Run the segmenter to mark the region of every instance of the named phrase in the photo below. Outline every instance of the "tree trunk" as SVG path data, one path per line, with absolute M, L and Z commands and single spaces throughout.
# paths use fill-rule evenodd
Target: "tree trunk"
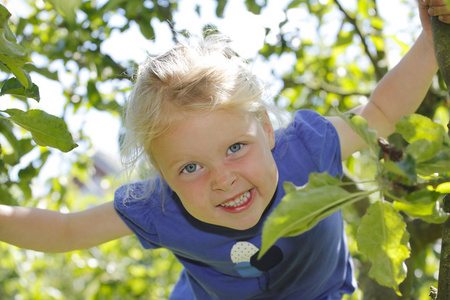
M 447 86 L 447 90 L 450 92 L 450 24 L 444 23 L 439 21 L 437 17 L 431 17 L 431 22 L 437 59 L 440 71 Z
M 437 17 L 431 17 L 431 22 L 436 53 L 436 55 L 440 71 L 447 86 L 447 90 L 450 92 L 450 25 L 439 21 Z M 440 263 L 439 272 L 438 291 L 437 300 L 450 300 L 450 218 L 443 224 L 442 241 Z M 450 214 L 450 194 L 448 193 L 444 199 L 444 211 Z M 450 128 L 450 122 L 447 126 Z
M 438 291 L 437 300 L 450 300 L 450 218 L 444 223 L 443 230 L 441 251 L 439 272 Z M 444 200 L 444 210 L 448 213 L 450 213 L 450 194 L 447 194 Z

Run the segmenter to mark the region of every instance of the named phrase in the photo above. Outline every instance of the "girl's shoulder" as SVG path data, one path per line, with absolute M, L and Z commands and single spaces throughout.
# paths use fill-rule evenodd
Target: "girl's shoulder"
M 155 248 L 159 247 L 159 240 L 158 225 L 164 217 L 164 210 L 170 202 L 171 197 L 170 190 L 164 182 L 157 177 L 150 179 L 131 183 L 118 188 L 115 193 L 114 202 L 114 207 L 117 213 L 127 225 L 137 236 L 142 244 L 146 248 Z
M 337 132 L 331 122 L 314 110 L 303 109 L 295 112 L 293 119 L 286 127 L 277 130 L 276 135 L 277 146 L 281 146 L 286 143 L 294 142 L 297 140 L 308 148 L 314 152 L 317 147 L 322 147 L 324 141 L 334 142 L 335 141 L 339 142 Z
M 313 110 L 306 109 L 302 109 L 295 112 L 292 120 L 285 129 L 283 129 L 280 131 L 286 135 L 295 135 L 300 138 L 303 139 L 322 137 L 324 135 L 329 131 L 335 132 L 333 125 L 323 116 L 317 112 Z
M 153 178 L 130 183 L 120 187 L 115 191 L 114 198 L 114 205 L 116 210 L 121 214 L 131 217 L 136 214 L 141 214 L 145 211 L 151 211 L 153 212 L 161 210 L 165 199 L 171 192 L 170 190 L 163 180 L 158 176 Z
M 293 119 L 286 128 L 281 129 L 277 131 L 276 144 L 273 153 L 275 159 L 281 162 L 286 162 L 292 169 L 292 160 L 313 165 L 310 171 L 321 172 L 327 171 L 331 165 L 341 165 L 341 154 L 339 138 L 336 130 L 331 122 L 317 112 L 312 110 L 303 109 L 295 112 Z

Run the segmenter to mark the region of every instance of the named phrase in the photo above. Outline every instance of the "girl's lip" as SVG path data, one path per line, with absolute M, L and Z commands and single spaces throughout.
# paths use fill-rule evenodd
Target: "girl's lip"
M 234 207 L 227 207 L 219 205 L 217 207 L 231 213 L 239 213 L 245 210 L 250 207 L 254 200 L 255 196 L 255 190 L 254 188 L 250 190 L 249 189 L 250 195 L 250 196 L 248 200 L 244 203 L 241 205 Z

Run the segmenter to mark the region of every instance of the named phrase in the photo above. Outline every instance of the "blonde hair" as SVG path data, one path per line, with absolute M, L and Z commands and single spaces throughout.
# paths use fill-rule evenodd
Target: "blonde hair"
M 229 39 L 220 34 L 214 33 L 201 37 L 195 36 L 179 37 L 176 45 L 169 51 L 157 57 L 151 57 L 138 68 L 135 84 L 129 99 L 125 114 L 125 133 L 122 145 L 122 155 L 125 165 L 135 167 L 142 158 L 157 169 L 156 163 L 152 157 L 152 141 L 156 138 L 167 133 L 170 129 L 182 122 L 187 113 L 207 112 L 217 109 L 247 113 L 251 113 L 260 118 L 269 108 L 263 98 L 265 87 L 250 71 L 246 62 L 237 55 L 229 46 Z

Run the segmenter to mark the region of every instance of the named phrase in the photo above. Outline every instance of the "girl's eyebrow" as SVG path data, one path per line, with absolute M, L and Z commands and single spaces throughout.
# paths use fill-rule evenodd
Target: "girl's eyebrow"
M 188 160 L 178 159 L 176 159 L 168 164 L 169 171 L 170 170 L 175 170 L 177 171 L 181 169 L 186 165 L 190 163 L 195 163 Z

